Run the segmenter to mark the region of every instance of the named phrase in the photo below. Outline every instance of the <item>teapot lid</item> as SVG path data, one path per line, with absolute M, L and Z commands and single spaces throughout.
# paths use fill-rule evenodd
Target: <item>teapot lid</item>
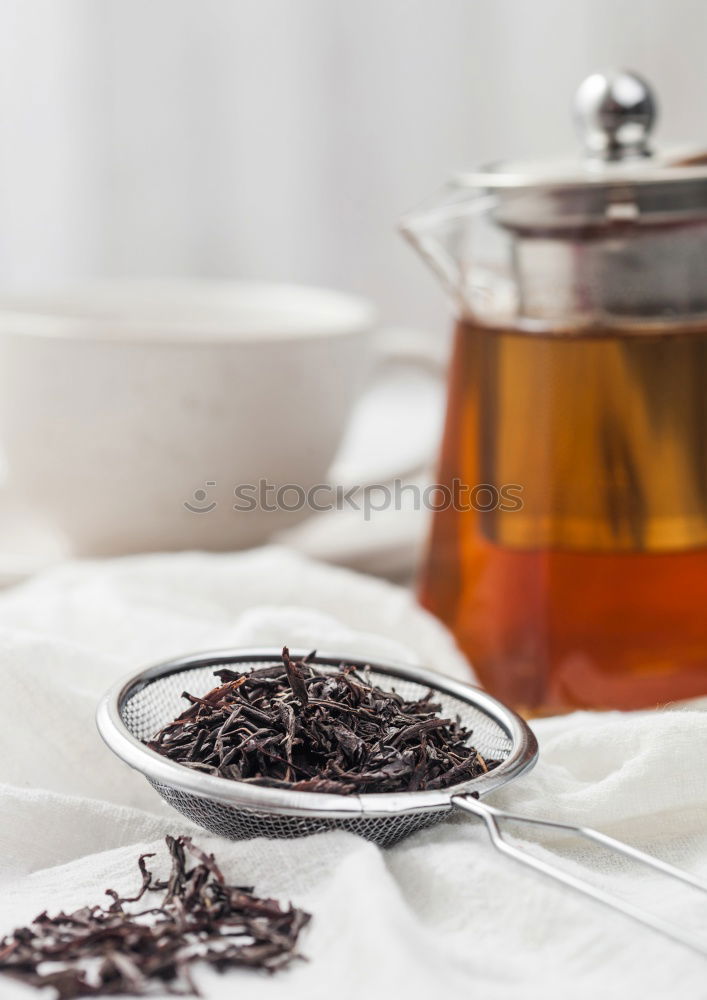
M 574 116 L 584 153 L 583 158 L 533 161 L 503 161 L 491 163 L 471 172 L 457 173 L 453 179 L 456 186 L 489 189 L 555 188 L 560 189 L 597 186 L 621 186 L 691 182 L 703 191 L 700 181 L 707 181 L 707 150 L 694 147 L 683 147 L 655 150 L 651 144 L 651 134 L 657 115 L 657 103 L 650 85 L 637 73 L 625 69 L 593 73 L 582 82 L 574 97 Z

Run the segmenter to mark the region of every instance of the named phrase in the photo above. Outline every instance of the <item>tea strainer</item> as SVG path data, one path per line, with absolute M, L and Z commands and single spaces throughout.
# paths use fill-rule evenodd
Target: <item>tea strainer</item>
M 533 768 L 538 756 L 538 743 L 528 725 L 510 709 L 477 688 L 420 668 L 327 654 L 309 655 L 309 650 L 291 650 L 292 658 L 308 657 L 308 663 L 323 673 L 336 671 L 342 663 L 368 669 L 371 683 L 411 699 L 420 697 L 431 689 L 445 716 L 457 717 L 472 733 L 473 744 L 485 758 L 502 761 L 497 767 L 472 780 L 442 790 L 352 795 L 314 793 L 264 787 L 204 774 L 185 767 L 147 748 L 143 743 L 184 710 L 183 690 L 200 697 L 217 684 L 213 671 L 226 666 L 244 672 L 260 666 L 282 663 L 279 649 L 238 649 L 215 651 L 176 659 L 146 669 L 113 687 L 98 704 L 97 726 L 104 741 L 123 761 L 143 774 L 165 800 L 189 819 L 213 833 L 232 839 L 298 837 L 334 828 L 354 832 L 382 846 L 391 845 L 418 830 L 446 819 L 455 809 L 469 813 L 483 820 L 495 849 L 707 956 L 707 944 L 683 929 L 526 850 L 504 836 L 500 821 L 510 821 L 563 830 L 629 857 L 707 893 L 707 886 L 694 876 L 622 842 L 586 827 L 516 815 L 480 801 L 489 793 Z

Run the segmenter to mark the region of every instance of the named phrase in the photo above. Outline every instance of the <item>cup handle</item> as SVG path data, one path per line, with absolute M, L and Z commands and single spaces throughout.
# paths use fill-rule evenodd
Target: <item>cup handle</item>
M 441 388 L 448 361 L 448 341 L 421 330 L 394 327 L 382 329 L 376 333 L 366 382 L 359 406 L 356 410 L 343 444 L 330 471 L 331 480 L 339 485 L 364 488 L 372 484 L 389 482 L 396 476 L 407 477 L 419 475 L 433 457 L 432 453 L 427 454 L 427 443 L 423 436 L 413 447 L 404 447 L 400 465 L 385 460 L 377 470 L 366 469 L 366 463 L 360 461 L 360 448 L 355 446 L 353 450 L 355 457 L 351 463 L 349 446 L 353 440 L 358 447 L 362 438 L 373 447 L 380 439 L 376 426 L 381 398 L 388 396 L 390 386 L 395 384 L 395 374 L 404 369 L 428 380 Z M 398 411 L 397 403 L 391 401 L 390 411 L 393 427 L 381 428 L 383 436 L 400 433 L 396 428 L 405 428 L 406 413 Z M 434 442 L 430 439 L 429 450 L 434 448 Z M 390 447 L 383 450 L 390 453 Z
M 376 336 L 373 367 L 369 377 L 372 382 L 378 381 L 386 368 L 397 368 L 402 365 L 417 368 L 436 378 L 444 377 L 448 363 L 448 342 L 442 337 L 434 336 L 423 330 L 404 327 L 388 327 L 379 331 Z

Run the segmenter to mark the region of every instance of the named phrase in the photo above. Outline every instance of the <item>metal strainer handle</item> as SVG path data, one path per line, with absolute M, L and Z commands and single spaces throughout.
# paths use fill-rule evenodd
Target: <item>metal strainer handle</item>
M 706 893 L 707 884 L 695 876 L 634 847 L 591 828 L 515 814 L 490 805 L 469 794 L 454 795 L 451 800 L 452 805 L 483 820 L 493 845 L 499 851 L 573 889 L 620 912 L 707 957 L 707 941 L 700 939 L 669 921 L 640 908 L 576 875 L 542 859 L 504 838 L 499 821 L 508 821 L 562 830 L 605 847 L 609 850 L 630 858 Z

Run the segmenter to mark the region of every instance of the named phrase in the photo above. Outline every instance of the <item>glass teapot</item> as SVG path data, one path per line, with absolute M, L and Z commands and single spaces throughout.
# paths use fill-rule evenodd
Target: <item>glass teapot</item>
M 402 231 L 441 279 L 458 312 L 438 484 L 445 502 L 437 504 L 421 584 L 421 601 L 451 628 L 486 688 L 523 711 L 536 714 L 580 707 L 636 708 L 707 693 L 707 155 L 689 150 L 652 151 L 649 140 L 656 106 L 648 85 L 634 73 L 618 72 L 589 76 L 574 101 L 585 156 L 577 162 L 497 164 L 455 178 L 437 201 L 403 220 Z

